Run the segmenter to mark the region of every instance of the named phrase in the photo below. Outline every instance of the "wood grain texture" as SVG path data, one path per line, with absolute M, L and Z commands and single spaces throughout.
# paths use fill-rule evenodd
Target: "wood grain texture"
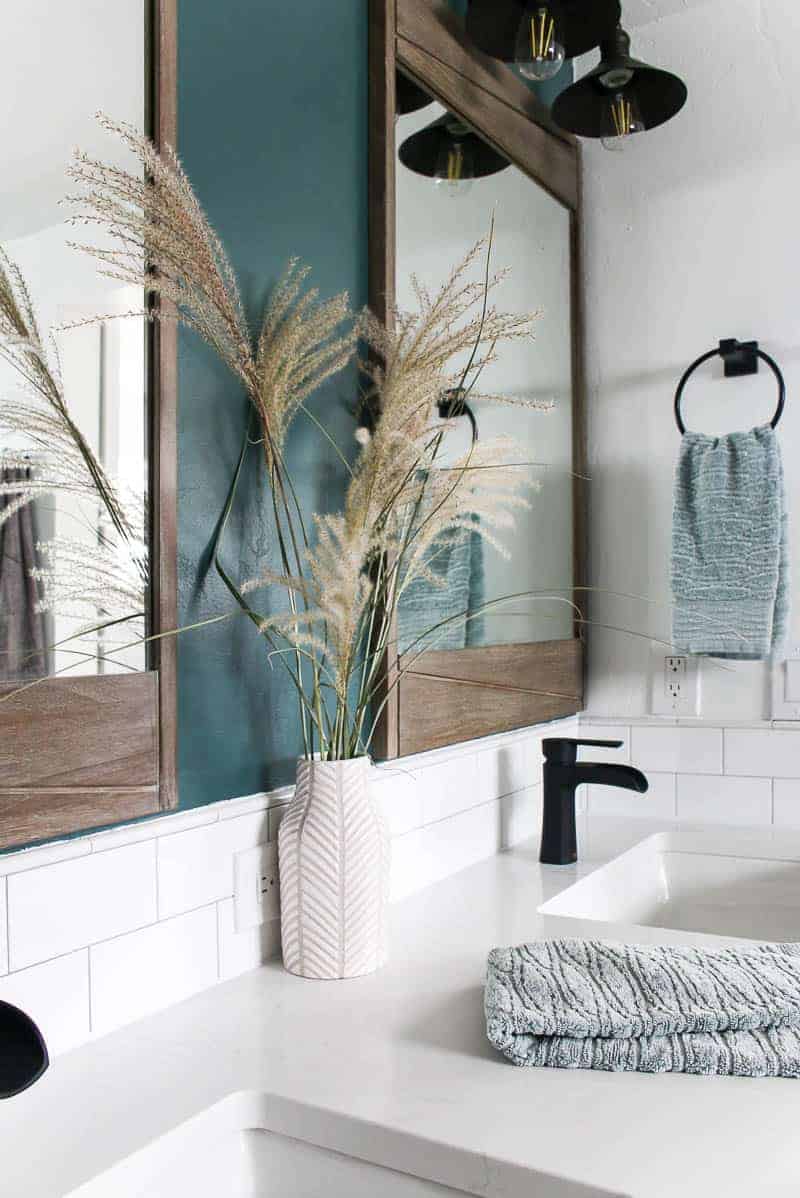
M 0 848 L 5 849 L 19 844 L 47 840 L 63 834 L 65 829 L 77 832 L 133 820 L 158 811 L 158 787 L 103 790 L 62 789 L 0 790 Z
M 454 678 L 413 671 L 404 676 L 400 690 L 400 756 L 407 755 L 574 714 L 582 706 L 582 645 L 576 640 L 513 647 L 516 657 L 512 660 L 505 646 L 430 655 L 461 659 L 446 665 L 462 676 Z M 473 652 L 507 662 L 508 669 L 499 669 L 490 682 L 487 663 L 464 662 L 464 654 Z M 464 677 L 470 664 L 480 677 L 475 681 Z
M 582 691 L 576 671 L 580 665 L 581 645 L 577 639 L 543 642 L 478 646 L 457 650 L 430 650 L 417 657 L 405 677 L 413 674 L 509 689 L 516 689 L 561 698 L 580 699 Z M 405 659 L 400 657 L 401 668 L 405 667 Z
M 570 230 L 571 242 L 571 316 L 573 330 L 572 345 L 572 407 L 573 515 L 573 602 L 582 614 L 576 618 L 574 630 L 576 636 L 583 636 L 588 612 L 588 601 L 586 564 L 588 560 L 588 512 L 590 480 L 588 476 L 588 451 L 586 439 L 586 386 L 584 280 L 583 249 L 583 161 L 579 150 L 577 161 L 578 204 L 571 216 Z
M 477 51 L 444 0 L 397 0 L 397 62 L 458 115 L 462 117 L 558 200 L 574 209 L 578 201 L 576 160 L 579 150 L 576 140 L 553 123 L 549 111 L 509 67 Z
M 572 207 L 577 203 L 575 149 L 562 143 L 531 123 L 531 118 L 452 70 L 411 43 L 398 39 L 398 60 L 419 82 L 426 81 L 426 85 L 447 108 L 480 133 L 527 175 L 565 206 Z
M 35 787 L 84 788 L 150 787 L 158 785 L 158 677 L 152 672 L 113 676 L 93 676 L 47 679 L 34 686 L 14 692 L 7 686 L 3 691 L 11 696 L 0 703 L 0 789 L 27 789 Z
M 369 15 L 369 306 L 378 318 L 390 326 L 396 290 L 395 278 L 396 252 L 396 158 L 395 127 L 396 107 L 395 0 L 370 0 Z M 373 752 L 380 758 L 393 758 L 398 755 L 399 697 L 397 686 L 397 655 L 391 651 L 385 656 L 377 702 L 384 708 L 373 745 Z M 395 627 L 390 632 L 390 643 L 395 643 Z
M 553 124 L 548 111 L 509 68 L 475 50 L 445 0 L 370 0 L 370 299 L 379 316 L 390 309 L 395 277 L 395 191 L 394 84 L 396 69 L 401 69 L 510 158 L 520 169 L 571 211 L 573 368 L 573 471 L 585 475 L 583 284 L 581 252 L 581 163 L 579 142 Z M 392 757 L 573 714 L 583 705 L 583 646 L 577 636 L 582 627 L 577 621 L 575 639 L 522 646 L 494 646 L 426 654 L 392 691 L 374 747 L 376 757 Z M 576 588 L 584 580 L 586 481 L 575 479 L 574 572 Z M 386 683 L 396 679 L 401 663 L 393 654 L 386 664 Z M 576 590 L 576 602 L 584 603 L 585 592 Z
M 170 319 L 151 323 L 149 387 L 150 414 L 151 632 L 156 635 L 172 632 L 178 627 L 177 582 L 177 321 Z M 151 101 L 149 124 L 156 145 L 177 147 L 177 0 L 152 0 L 154 8 L 151 42 L 152 68 L 150 73 Z M 177 638 L 170 635 L 152 643 L 151 665 L 158 670 L 158 692 L 160 719 L 159 809 L 177 807 Z
M 173 637 L 154 642 L 147 674 L 51 678 L 0 703 L 0 845 L 6 847 L 124 821 L 177 805 L 176 766 L 176 645 Z M 151 578 L 150 633 L 174 630 L 177 624 L 177 449 L 177 332 L 173 321 L 151 326 L 148 348 L 148 441 Z M 149 0 L 146 10 L 146 125 L 156 144 L 175 143 L 177 124 L 177 0 Z

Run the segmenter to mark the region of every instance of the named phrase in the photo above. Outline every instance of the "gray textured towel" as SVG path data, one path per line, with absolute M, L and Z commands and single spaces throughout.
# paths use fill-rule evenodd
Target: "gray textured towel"
M 672 556 L 673 646 L 688 653 L 749 660 L 781 659 L 788 635 L 790 602 L 788 517 L 781 455 L 775 434 L 770 425 L 717 438 L 695 433 L 684 434 L 675 476 Z
M 684 946 L 634 946 L 576 939 L 534 942 L 520 947 L 494 950 L 489 955 L 485 1002 L 487 1032 L 490 1043 L 517 1065 L 626 1071 L 737 1075 L 752 1077 L 800 1077 L 800 944 L 762 945 L 740 949 L 703 950 Z

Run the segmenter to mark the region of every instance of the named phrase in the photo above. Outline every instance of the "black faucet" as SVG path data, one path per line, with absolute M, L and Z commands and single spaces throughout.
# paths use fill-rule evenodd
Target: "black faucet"
M 0 1099 L 8 1098 L 20 1093 L 39 1079 L 48 1067 L 49 1061 L 46 1045 L 39 1029 L 31 1018 L 13 1005 L 0 1000 Z
M 623 741 L 588 740 L 564 738 L 546 738 L 542 743 L 545 760 L 543 768 L 543 817 L 540 862 L 548 864 L 571 864 L 577 860 L 575 793 L 577 786 L 586 783 L 614 786 L 642 793 L 648 790 L 648 781 L 640 771 L 630 766 L 614 763 L 577 763 L 578 746 L 620 748 Z

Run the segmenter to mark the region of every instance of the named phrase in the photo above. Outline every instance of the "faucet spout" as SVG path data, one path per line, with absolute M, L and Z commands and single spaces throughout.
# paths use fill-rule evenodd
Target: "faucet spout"
M 638 793 L 645 793 L 648 789 L 648 781 L 644 774 L 634 767 L 622 764 L 612 763 L 580 763 L 573 767 L 577 785 L 588 784 L 611 786 L 634 791 Z
M 575 793 L 578 786 L 584 784 L 607 785 L 642 793 L 648 790 L 648 779 L 637 768 L 617 763 L 577 763 L 577 750 L 582 745 L 619 748 L 622 742 L 612 741 L 578 740 L 569 738 L 548 738 L 542 742 L 545 759 L 543 770 L 543 817 L 540 862 L 548 864 L 571 864 L 577 860 Z

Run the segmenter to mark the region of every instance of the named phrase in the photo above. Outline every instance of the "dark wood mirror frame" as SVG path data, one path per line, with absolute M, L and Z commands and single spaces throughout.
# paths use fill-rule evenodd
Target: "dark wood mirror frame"
M 95 827 L 118 823 L 176 806 L 176 646 L 174 636 L 155 641 L 148 671 L 139 674 L 50 678 L 18 693 L 0 706 L 0 849 Z M 150 630 L 154 635 L 177 627 L 176 539 L 176 464 L 177 336 L 175 323 L 151 323 L 148 347 L 149 497 L 151 576 Z M 159 144 L 177 144 L 177 0 L 147 0 L 146 119 L 149 134 Z
M 370 305 L 381 319 L 389 318 L 395 293 L 395 78 L 399 68 L 504 153 L 520 169 L 571 212 L 571 278 L 573 349 L 573 469 L 575 476 L 575 587 L 583 581 L 583 395 L 584 387 L 581 278 L 581 160 L 579 143 L 554 125 L 547 110 L 509 68 L 474 49 L 445 0 L 370 0 Z M 580 621 L 576 621 L 574 637 L 566 640 L 428 652 L 390 689 L 375 749 L 377 757 L 391 758 L 574 714 L 583 706 L 583 650 Z M 386 663 L 385 678 L 394 683 L 403 661 L 394 653 Z M 582 591 L 576 591 L 574 602 L 583 609 Z

